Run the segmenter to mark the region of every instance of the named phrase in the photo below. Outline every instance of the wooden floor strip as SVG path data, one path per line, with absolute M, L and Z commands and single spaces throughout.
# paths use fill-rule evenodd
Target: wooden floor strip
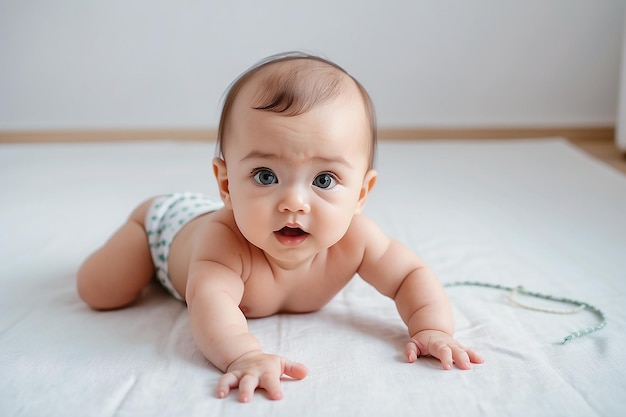
M 562 127 L 507 127 L 433 128 L 414 127 L 402 128 L 388 128 L 382 127 L 378 129 L 378 137 L 382 140 L 390 139 L 403 140 L 438 139 L 500 139 L 517 138 L 564 137 L 573 140 L 580 140 L 613 139 L 615 135 L 615 129 L 611 126 L 585 126 L 575 127 L 566 126 Z M 216 136 L 216 129 L 206 128 L 191 129 L 187 128 L 165 128 L 163 129 L 125 129 L 63 130 L 30 130 L 0 131 L 0 143 L 73 142 L 91 141 L 95 142 L 112 141 L 171 140 L 214 140 Z

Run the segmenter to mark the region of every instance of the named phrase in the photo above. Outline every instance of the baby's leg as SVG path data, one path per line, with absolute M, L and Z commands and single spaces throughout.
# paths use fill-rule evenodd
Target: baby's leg
M 154 276 L 154 269 L 147 236 L 144 226 L 145 216 L 152 200 L 143 203 L 135 209 L 128 219 L 103 246 L 88 257 L 81 266 L 77 274 L 77 286 L 80 297 L 91 307 L 95 309 L 112 309 L 124 307 L 135 301 Z

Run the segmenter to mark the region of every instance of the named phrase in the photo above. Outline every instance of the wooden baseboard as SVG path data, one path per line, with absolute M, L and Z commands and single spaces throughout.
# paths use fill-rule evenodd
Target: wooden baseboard
M 379 128 L 378 135 L 380 140 L 414 140 L 437 139 L 500 139 L 523 138 L 564 137 L 574 142 L 579 141 L 613 141 L 615 137 L 615 128 L 611 126 L 557 126 L 555 127 L 507 127 L 435 128 L 412 127 L 404 128 Z M 131 141 L 163 140 L 202 141 L 214 141 L 216 136 L 216 129 L 194 129 L 174 128 L 172 129 L 127 129 L 73 130 L 0 131 L 0 143 L 41 143 L 64 142 L 108 142 Z
M 215 140 L 216 134 L 216 129 L 167 129 L 111 129 L 89 130 L 44 130 L 22 131 L 0 131 L 0 143 L 29 143 L 78 142 L 110 142 L 133 141 L 164 140 L 197 141 L 210 141 Z
M 594 141 L 614 141 L 616 129 L 612 126 L 558 126 L 556 127 L 500 127 L 494 128 L 490 127 L 452 128 L 410 128 L 406 129 L 386 128 L 378 129 L 379 139 L 417 140 L 432 139 L 511 139 L 530 138 L 563 137 L 573 141 L 587 140 Z

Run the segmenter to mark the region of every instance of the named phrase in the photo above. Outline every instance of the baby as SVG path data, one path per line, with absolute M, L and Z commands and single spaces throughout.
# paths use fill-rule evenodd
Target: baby
M 439 359 L 444 369 L 470 369 L 472 363 L 482 363 L 482 357 L 454 340 L 451 307 L 441 284 L 426 264 L 407 248 L 384 234 L 362 211 L 377 178 L 373 165 L 376 142 L 376 126 L 372 102 L 363 87 L 340 67 L 322 58 L 296 53 L 271 57 L 247 71 L 233 83 L 226 96 L 218 132 L 218 156 L 212 161 L 221 201 L 210 201 L 202 195 L 187 193 L 155 197 L 139 205 L 120 229 L 81 265 L 77 278 L 79 296 L 92 308 L 105 310 L 124 307 L 136 300 L 155 275 L 174 297 L 186 301 L 194 340 L 204 356 L 224 373 L 217 385 L 217 396 L 223 398 L 238 386 L 240 402 L 251 401 L 256 388 L 265 389 L 270 399 L 282 399 L 281 375 L 301 380 L 309 372 L 304 365 L 262 350 L 259 342 L 247 329 L 247 318 L 263 317 L 283 312 L 298 313 L 317 311 L 330 301 L 357 273 L 384 295 L 393 299 L 410 335 L 405 351 L 408 362 L 415 362 L 418 356 L 430 355 Z

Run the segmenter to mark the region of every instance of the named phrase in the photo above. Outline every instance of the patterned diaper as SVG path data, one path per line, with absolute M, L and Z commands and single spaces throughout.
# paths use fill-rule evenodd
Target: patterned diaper
M 174 297 L 182 301 L 183 297 L 174 289 L 168 274 L 168 256 L 173 239 L 186 223 L 203 214 L 215 211 L 223 207 L 223 202 L 209 199 L 202 194 L 186 192 L 166 195 L 158 197 L 154 200 L 146 215 L 145 226 L 149 241 L 152 259 L 156 269 L 156 278 Z

